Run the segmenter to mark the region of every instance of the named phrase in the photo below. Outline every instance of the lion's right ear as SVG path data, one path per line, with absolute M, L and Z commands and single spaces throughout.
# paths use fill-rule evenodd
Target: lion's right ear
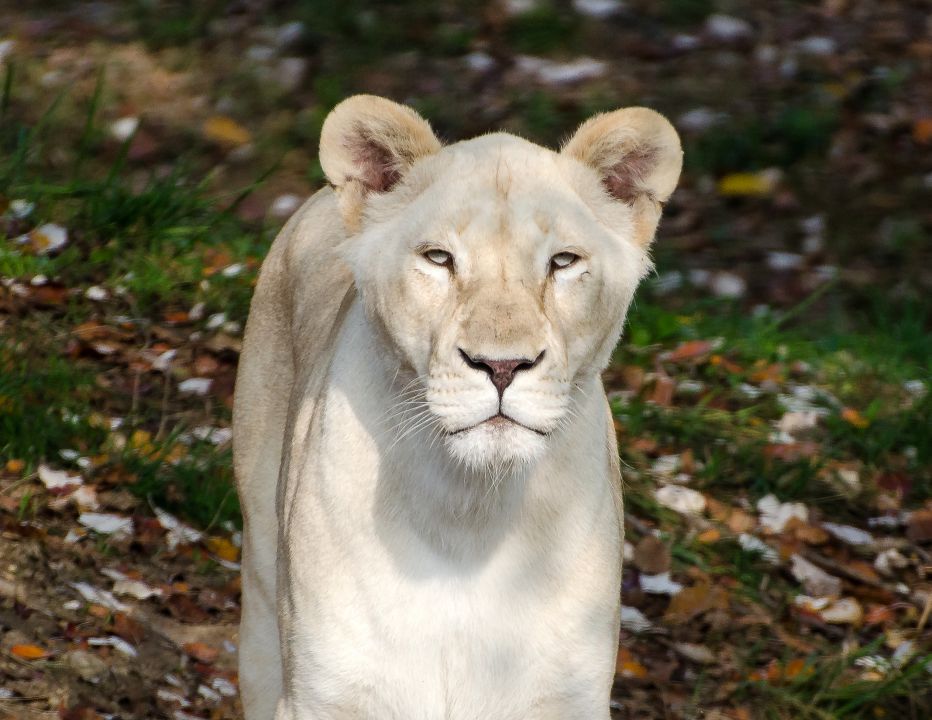
M 410 108 L 380 97 L 368 95 L 356 95 L 342 102 L 333 109 L 326 119 L 322 128 L 319 154 L 321 165 L 328 179 L 338 189 L 341 211 L 349 232 L 358 230 L 365 197 L 371 193 L 382 193 L 390 191 L 418 159 L 437 152 L 442 147 L 426 120 Z

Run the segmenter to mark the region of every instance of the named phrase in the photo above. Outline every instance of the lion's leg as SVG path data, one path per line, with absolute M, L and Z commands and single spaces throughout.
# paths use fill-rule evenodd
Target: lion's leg
M 246 549 L 242 571 L 242 614 L 239 642 L 239 668 L 240 688 L 245 717 L 249 720 L 271 720 L 278 717 L 276 707 L 282 694 L 282 672 L 274 581 L 274 545 L 270 558 L 267 550 L 255 538 L 246 542 L 250 547 Z M 271 583 L 260 567 L 264 563 L 271 563 Z
M 272 720 L 282 688 L 282 669 L 276 599 L 278 523 L 276 508 L 276 492 L 287 412 L 293 377 L 289 332 L 281 291 L 280 248 L 274 248 L 263 269 L 251 309 L 237 380 L 234 413 L 234 457 L 238 488 L 244 517 L 242 580 L 242 614 L 240 630 L 240 683 L 246 720 Z

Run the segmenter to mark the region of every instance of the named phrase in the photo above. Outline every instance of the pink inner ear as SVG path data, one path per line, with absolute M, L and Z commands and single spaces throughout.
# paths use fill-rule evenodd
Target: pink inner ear
M 657 152 L 654 148 L 645 147 L 634 149 L 625 154 L 620 160 L 608 168 L 603 179 L 603 184 L 612 197 L 626 203 L 634 203 L 642 194 L 650 195 L 650 191 L 643 187 L 643 181 L 650 173 L 656 163 Z
M 353 158 L 354 163 L 359 173 L 358 177 L 352 178 L 360 181 L 369 189 L 376 192 L 387 192 L 402 178 L 397 161 L 388 148 L 378 143 L 361 127 L 345 141 L 345 146 Z

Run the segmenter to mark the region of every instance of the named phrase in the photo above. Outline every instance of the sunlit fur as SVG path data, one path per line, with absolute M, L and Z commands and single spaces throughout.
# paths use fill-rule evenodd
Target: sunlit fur
M 311 198 L 280 234 L 263 265 L 250 313 L 237 383 L 234 417 L 235 467 L 244 514 L 240 683 L 246 720 L 608 720 L 618 629 L 622 510 L 614 430 L 600 377 L 619 335 L 636 286 L 650 267 L 648 252 L 664 201 L 676 184 L 681 154 L 675 131 L 658 114 L 636 107 L 593 118 L 558 153 L 501 132 L 442 147 L 422 117 L 384 99 L 361 96 L 344 102 L 328 117 L 321 135 L 321 163 L 332 185 Z M 525 361 L 502 394 L 475 359 Z M 566 252 L 579 259 L 558 268 L 550 259 Z

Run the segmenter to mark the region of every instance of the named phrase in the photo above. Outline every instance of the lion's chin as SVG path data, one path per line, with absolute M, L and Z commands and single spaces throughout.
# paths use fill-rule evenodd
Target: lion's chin
M 547 437 L 542 434 L 514 422 L 497 417 L 470 428 L 446 436 L 446 444 L 449 451 L 456 460 L 465 466 L 475 471 L 496 470 L 529 465 L 533 463 L 543 455 L 547 445 Z

